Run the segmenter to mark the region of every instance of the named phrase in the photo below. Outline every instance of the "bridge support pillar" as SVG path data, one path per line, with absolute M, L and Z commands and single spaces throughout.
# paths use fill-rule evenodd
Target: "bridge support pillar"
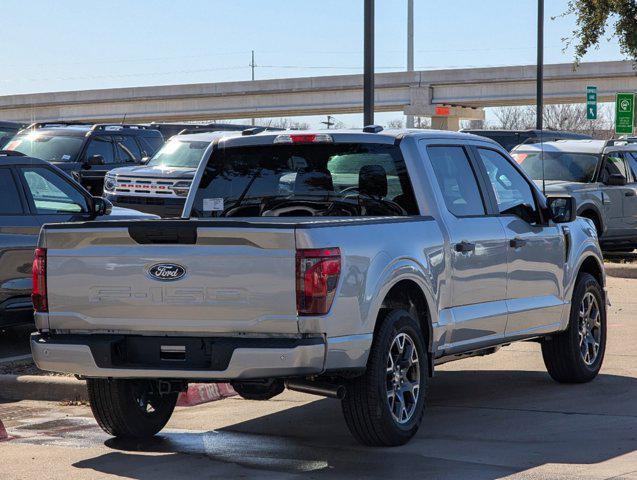
M 460 121 L 462 119 L 458 116 L 431 116 L 431 128 L 438 130 L 445 130 L 456 131 L 460 130 Z

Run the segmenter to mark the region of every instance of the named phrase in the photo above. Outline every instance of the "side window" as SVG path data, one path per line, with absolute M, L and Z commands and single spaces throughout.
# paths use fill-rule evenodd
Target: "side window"
M 637 180 L 637 152 L 626 152 L 625 154 L 628 162 L 628 166 L 631 174 L 632 174 L 632 178 L 631 182 L 636 182 Z
M 12 215 L 24 213 L 14 176 L 9 168 L 0 168 L 0 215 Z
M 147 137 L 141 136 L 139 139 L 142 146 L 143 156 L 151 157 L 163 146 L 164 142 L 163 138 L 158 136 L 151 137 Z
M 606 182 L 609 177 L 614 174 L 619 174 L 626 178 L 630 183 L 631 179 L 627 169 L 626 164 L 624 160 L 624 155 L 620 152 L 613 152 L 606 155 L 604 162 L 604 166 L 602 171 L 601 178 L 602 182 Z
M 457 146 L 431 146 L 427 149 L 438 184 L 442 192 L 446 206 L 449 212 L 456 216 L 485 215 L 485 209 L 476 178 L 464 148 Z
M 142 157 L 141 151 L 138 144 L 133 137 L 129 136 L 118 136 L 114 138 L 116 147 L 120 162 L 138 162 Z
M 36 209 L 37 214 L 76 213 L 84 213 L 88 211 L 88 207 L 86 198 L 68 182 L 53 171 L 43 167 L 24 167 L 21 171 L 27 186 L 28 192 L 32 198 Z
M 117 163 L 116 160 L 113 149 L 113 144 L 111 138 L 107 136 L 97 136 L 90 139 L 85 158 L 88 159 L 95 155 L 101 155 L 105 165 Z
M 505 214 L 516 213 L 515 208 L 524 205 L 528 205 L 537 216 L 537 210 L 533 194 L 530 186 L 522 175 L 511 163 L 508 159 L 499 153 L 493 150 L 478 148 L 479 156 L 482 161 L 495 194 L 499 212 Z

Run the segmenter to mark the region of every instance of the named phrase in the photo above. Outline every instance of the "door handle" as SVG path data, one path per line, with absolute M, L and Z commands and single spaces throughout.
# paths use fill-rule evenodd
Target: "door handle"
M 475 244 L 467 241 L 462 241 L 460 242 L 455 244 L 454 247 L 457 252 L 465 253 L 468 252 L 475 251 Z
M 627 191 L 623 194 L 627 197 L 631 197 L 636 196 L 636 192 L 632 190 L 628 190 L 630 191 Z
M 520 248 L 526 245 L 527 241 L 527 240 L 520 238 L 514 238 L 509 241 L 510 247 L 513 248 Z

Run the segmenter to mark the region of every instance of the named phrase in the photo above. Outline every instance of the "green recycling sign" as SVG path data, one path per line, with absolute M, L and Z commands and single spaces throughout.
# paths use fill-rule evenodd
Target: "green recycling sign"
M 615 132 L 618 134 L 626 134 L 630 135 L 633 133 L 635 98 L 634 93 L 617 93 L 616 96 Z

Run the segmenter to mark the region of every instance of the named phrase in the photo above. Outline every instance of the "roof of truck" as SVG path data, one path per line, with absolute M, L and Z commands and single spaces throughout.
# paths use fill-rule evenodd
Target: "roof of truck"
M 214 132 L 223 136 L 251 138 L 274 137 L 281 135 L 321 135 L 328 134 L 334 136 L 336 140 L 341 135 L 350 135 L 358 137 L 358 139 L 372 139 L 383 140 L 387 143 L 391 143 L 391 141 L 409 136 L 420 137 L 430 139 L 440 139 L 471 140 L 490 143 L 497 145 L 497 142 L 487 138 L 467 133 L 441 130 L 423 129 L 385 129 L 375 132 L 365 132 L 361 129 L 335 129 L 289 130 L 275 131 L 265 130 L 257 133 L 246 135 L 245 131 L 243 132 Z

